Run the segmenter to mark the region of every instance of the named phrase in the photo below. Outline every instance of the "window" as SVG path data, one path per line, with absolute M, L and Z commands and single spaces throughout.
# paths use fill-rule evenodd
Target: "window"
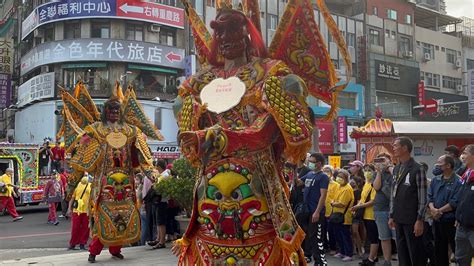
M 391 37 L 394 41 L 396 38 L 396 32 L 395 31 L 391 31 Z
M 207 0 L 207 6 L 211 7 L 215 7 L 216 5 L 216 0 Z
M 383 93 L 377 93 L 377 103 L 384 115 L 384 117 L 410 117 L 412 114 L 412 99 L 411 97 L 395 95 L 391 94 Z
M 356 110 L 357 108 L 357 93 L 353 92 L 347 92 L 341 91 L 343 92 L 340 92 L 338 97 L 339 103 L 339 107 L 342 109 L 347 109 Z
M 55 30 L 54 25 L 48 25 L 50 26 L 45 26 L 44 31 L 44 42 L 51 42 L 55 40 Z
M 466 69 L 469 70 L 474 69 L 474 60 L 472 59 L 466 59 Z
M 355 47 L 355 34 L 353 33 L 347 33 L 347 46 L 350 46 Z
M 461 79 L 448 76 L 443 76 L 443 82 L 442 80 L 443 86 L 443 88 L 454 89 L 452 90 L 456 89 L 457 85 L 462 85 L 462 81 Z
M 373 6 L 372 9 L 372 14 L 376 16 L 378 15 L 378 10 L 376 6 Z
M 176 6 L 176 0 L 157 0 L 154 2 L 158 2 L 156 3 L 172 6 Z
M 402 53 L 407 53 L 411 51 L 412 51 L 411 46 L 411 42 L 410 38 L 405 37 L 401 36 L 400 35 L 399 47 L 399 51 Z
M 378 30 L 370 29 L 369 32 L 369 40 L 371 44 L 378 45 L 380 46 L 381 45 L 380 38 L 380 32 Z
M 143 41 L 143 25 L 139 24 L 127 24 L 126 29 L 126 39 L 128 40 Z
M 195 0 L 195 8 L 198 15 L 201 16 L 203 15 L 203 0 Z
M 438 74 L 433 74 L 433 85 L 431 86 L 436 87 L 440 87 L 440 75 Z
M 162 27 L 160 31 L 160 43 L 164 45 L 171 46 L 176 46 L 176 31 L 174 30 L 169 29 L 165 29 Z
M 386 29 L 385 32 L 385 38 L 390 38 L 390 30 Z
M 444 52 L 445 52 L 446 47 L 445 49 L 445 47 L 441 47 L 441 51 Z
M 156 97 L 158 93 L 170 95 L 177 95 L 176 77 L 171 74 L 169 74 L 153 71 L 132 69 L 132 74 L 127 75 L 127 80 L 133 85 L 137 92 L 137 95 L 141 95 L 147 98 L 152 98 Z M 158 94 L 159 97 L 163 96 Z
M 435 47 L 436 52 L 437 51 L 439 51 L 439 46 L 437 44 Z
M 395 10 L 390 9 L 386 9 L 387 15 L 387 17 L 388 19 L 397 20 L 397 11 Z
M 405 23 L 408 24 L 412 24 L 412 19 L 411 15 L 407 14 L 406 16 L 405 14 Z
M 78 68 L 74 69 L 63 69 L 64 78 L 63 79 L 65 87 L 72 91 L 77 81 L 82 80 L 90 89 L 91 94 L 94 96 L 96 91 L 100 91 L 104 96 L 108 94 L 111 85 L 109 81 L 109 73 L 108 68 Z
M 424 72 L 420 71 L 420 80 L 423 80 L 426 86 L 436 87 L 440 87 L 440 75 L 427 72 Z
M 423 50 L 423 54 L 426 54 L 427 53 L 431 55 L 431 59 L 432 59 L 436 58 L 433 56 L 435 55 L 434 50 L 434 46 L 431 44 L 426 43 L 422 43 Z
M 91 23 L 91 38 L 110 38 L 110 22 L 108 21 L 96 20 L 92 20 Z
M 269 30 L 275 30 L 277 29 L 278 19 L 276 15 L 268 14 L 267 14 L 269 26 L 268 27 Z
M 81 38 L 81 26 L 80 22 L 76 21 L 74 22 L 66 22 L 64 25 L 64 39 L 77 39 Z
M 455 50 L 447 49 L 446 50 L 446 54 L 447 62 L 450 63 L 455 64 L 456 60 L 456 52 Z

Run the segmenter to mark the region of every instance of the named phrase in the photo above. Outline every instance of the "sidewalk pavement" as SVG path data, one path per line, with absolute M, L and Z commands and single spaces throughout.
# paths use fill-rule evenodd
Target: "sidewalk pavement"
M 171 253 L 171 249 L 169 248 L 155 250 L 143 246 L 131 247 L 121 249 L 125 259 L 122 260 L 113 259 L 105 248 L 100 255 L 96 257 L 96 263 L 92 264 L 88 263 L 88 251 L 71 251 L 65 252 L 65 248 L 63 251 L 55 251 L 58 253 L 66 252 L 60 255 L 56 255 L 18 259 L 1 261 L 1 256 L 0 259 L 0 265 L 11 265 L 16 266 L 23 265 L 28 266 L 32 265 L 45 266 L 68 265 L 66 266 L 85 265 L 157 265 L 165 265 L 169 266 L 173 265 L 177 265 L 177 258 Z M 354 266 L 359 265 L 360 260 L 355 260 L 351 262 L 343 262 L 339 259 L 328 256 L 327 255 L 328 265 L 333 265 Z M 23 253 L 28 253 L 29 249 L 24 249 L 20 250 L 10 250 L 13 252 L 17 252 L 19 257 Z M 391 265 L 398 265 L 395 261 Z M 0 253 L 5 252 L 3 249 Z

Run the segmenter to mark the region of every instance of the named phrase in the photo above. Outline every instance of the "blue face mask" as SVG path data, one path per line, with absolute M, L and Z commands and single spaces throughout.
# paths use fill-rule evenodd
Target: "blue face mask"
M 436 167 L 432 170 L 432 174 L 435 176 L 437 176 L 443 174 L 443 171 L 440 166 L 434 166 Z
M 315 170 L 316 168 L 316 163 L 310 162 L 308 162 L 308 168 L 311 170 Z

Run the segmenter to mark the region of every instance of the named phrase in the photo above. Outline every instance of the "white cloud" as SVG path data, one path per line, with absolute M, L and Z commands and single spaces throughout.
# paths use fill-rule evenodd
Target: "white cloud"
M 450 15 L 457 17 L 465 16 L 467 17 L 474 18 L 474 0 L 446 0 L 447 9 L 447 13 Z

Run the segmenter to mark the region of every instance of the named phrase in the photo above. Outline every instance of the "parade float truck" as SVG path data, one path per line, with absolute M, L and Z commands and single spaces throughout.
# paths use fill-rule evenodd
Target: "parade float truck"
M 12 168 L 14 172 L 12 183 L 17 186 L 18 198 L 15 198 L 15 206 L 24 205 L 36 205 L 42 202 L 43 190 L 50 176 L 39 176 L 39 152 L 40 146 L 36 144 L 0 143 L 0 173 L 3 174 L 7 168 Z

